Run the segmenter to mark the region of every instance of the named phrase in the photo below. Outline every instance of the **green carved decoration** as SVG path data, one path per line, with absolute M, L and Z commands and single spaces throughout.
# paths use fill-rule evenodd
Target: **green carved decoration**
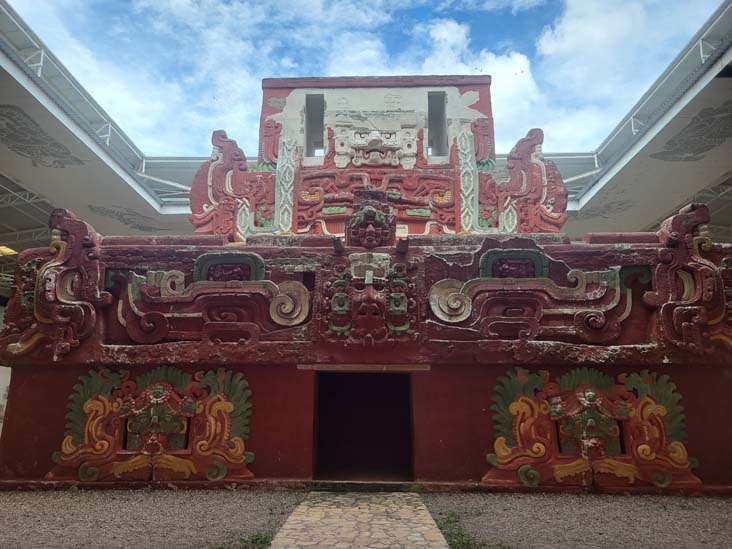
M 620 282 L 621 290 L 624 291 L 628 289 L 628 280 L 632 278 L 645 285 L 651 285 L 652 275 L 651 268 L 648 266 L 623 266 L 620 271 Z
M 345 325 L 339 326 L 336 325 L 331 322 L 328 323 L 328 328 L 325 333 L 326 336 L 335 335 L 338 337 L 348 337 L 352 325 L 350 321 L 349 321 L 344 324 Z
M 342 315 L 347 315 L 351 310 L 351 302 L 349 297 L 347 293 L 342 292 L 338 292 L 333 295 L 330 301 L 331 310 L 333 314 Z
M 501 436 L 505 438 L 508 445 L 512 447 L 515 443 L 513 431 L 513 417 L 509 411 L 509 406 L 518 396 L 522 395 L 533 398 L 535 392 L 541 388 L 542 382 L 542 376 L 540 372 L 534 373 L 518 368 L 509 372 L 504 376 L 500 376 L 496 385 L 491 410 L 495 412 L 492 418 L 494 423 L 495 437 Z
M 209 371 L 199 376 L 201 386 L 210 390 L 212 394 L 224 394 L 230 402 L 234 404 L 234 411 L 230 414 L 231 422 L 231 436 L 240 438 L 247 441 L 249 437 L 249 419 L 252 413 L 252 405 L 248 400 L 252 393 L 243 374 L 220 368 L 216 372 Z M 247 464 L 253 462 L 255 455 L 251 452 L 245 452 Z
M 429 217 L 431 214 L 431 210 L 428 208 L 405 208 L 405 214 L 409 216 Z
M 495 162 L 489 158 L 485 160 L 479 161 L 476 164 L 477 170 L 480 172 L 492 172 L 495 168 Z
M 396 315 L 403 315 L 407 313 L 409 301 L 406 294 L 400 293 L 390 293 L 389 298 L 388 305 L 390 313 Z
M 400 325 L 395 325 L 391 322 L 387 322 L 387 328 L 390 334 L 401 335 L 399 334 L 411 335 L 416 332 L 411 328 L 411 324 L 409 320 L 404 324 Z
M 171 366 L 165 365 L 154 369 L 147 373 L 138 376 L 136 382 L 139 387 L 146 387 L 155 382 L 164 382 L 168 383 L 177 390 L 184 390 L 193 379 L 191 375 Z
M 276 162 L 270 161 L 264 161 L 256 166 L 254 170 L 256 172 L 272 172 L 276 171 L 277 166 Z
M 572 370 L 568 373 L 557 378 L 557 382 L 561 391 L 569 391 L 577 388 L 583 385 L 590 385 L 595 388 L 604 391 L 609 391 L 614 386 L 614 381 L 612 377 L 592 368 L 583 367 Z
M 242 373 L 236 373 L 222 368 L 192 375 L 172 366 L 164 365 L 131 379 L 127 371 L 112 372 L 107 369 L 92 370 L 80 377 L 69 398 L 65 437 L 70 437 L 73 445 L 53 454 L 52 458 L 55 463 L 72 462 L 78 454 L 83 461 L 78 466 L 77 473 L 81 481 L 93 481 L 99 478 L 99 466 L 106 460 L 116 460 L 115 452 L 141 452 L 146 435 L 153 433 L 165 433 L 165 451 L 185 450 L 188 437 L 187 419 L 200 414 L 207 420 L 217 423 L 218 435 L 226 445 L 220 456 L 237 451 L 233 443 L 237 438 L 243 441 L 249 438 L 249 424 L 252 408 L 249 398 L 252 394 Z M 108 431 L 110 422 L 118 421 L 119 417 L 127 419 L 125 444 L 115 449 L 102 445 L 100 434 Z M 227 414 L 228 424 L 219 422 L 219 416 L 209 416 L 205 404 L 219 394 L 231 409 Z M 212 462 L 206 472 L 209 481 L 226 477 L 229 470 L 223 461 Z M 110 403 L 107 408 L 95 408 L 93 412 L 84 409 L 86 405 L 101 397 Z M 250 464 L 254 459 L 254 453 L 245 451 L 241 442 L 242 461 Z M 208 396 L 195 388 L 197 382 L 202 389 L 208 389 Z M 89 420 L 89 413 L 99 414 L 93 422 Z M 116 391 L 121 389 L 130 393 L 122 397 Z M 99 462 L 86 461 L 96 455 Z M 214 437 L 206 443 L 213 443 Z M 154 424 L 149 423 L 155 417 Z
M 216 460 L 206 471 L 206 476 L 207 480 L 213 481 L 220 480 L 226 477 L 228 470 L 225 464 L 221 460 Z
M 322 209 L 322 213 L 325 215 L 330 215 L 343 214 L 347 213 L 347 206 L 324 206 Z
M 628 374 L 608 374 L 593 368 L 579 367 L 553 379 L 548 371 L 531 372 L 517 368 L 498 378 L 493 398 L 494 452 L 487 455 L 487 461 L 491 468 L 483 478 L 484 482 L 496 482 L 533 487 L 542 484 L 615 485 L 619 482 L 627 485 L 648 484 L 662 488 L 702 483 L 691 471 L 697 462 L 689 457 L 685 446 L 687 439 L 684 411 L 680 404 L 681 396 L 668 376 L 645 370 Z
M 663 419 L 667 430 L 667 436 L 670 441 L 676 441 L 686 444 L 688 440 L 686 428 L 684 409 L 680 404 L 682 397 L 668 375 L 659 375 L 655 372 L 651 373 L 646 369 L 640 372 L 631 374 L 625 376 L 625 385 L 628 390 L 636 390 L 640 398 L 650 396 L 658 403 L 664 406 L 667 412 Z
M 534 488 L 538 486 L 540 481 L 540 476 L 539 472 L 534 469 L 528 464 L 524 464 L 518 468 L 517 472 L 517 476 L 520 482 L 525 486 Z
M 204 281 L 208 279 L 208 272 L 213 266 L 225 264 L 248 265 L 250 270 L 250 280 L 263 280 L 265 277 L 265 264 L 263 258 L 257 254 L 249 252 L 212 252 L 202 254 L 195 260 L 193 268 L 193 281 Z
M 107 369 L 103 368 L 99 370 L 91 370 L 85 375 L 79 376 L 79 381 L 74 387 L 67 406 L 68 411 L 65 417 L 67 421 L 65 435 L 71 436 L 74 444 L 79 446 L 84 440 L 84 435 L 86 419 L 86 413 L 83 408 L 85 403 L 96 394 L 108 398 L 112 390 L 119 385 L 126 372 L 122 370 L 118 372 L 111 372 Z
M 533 278 L 547 278 L 549 274 L 549 259 L 541 250 L 533 249 L 492 249 L 485 252 L 481 257 L 479 264 L 479 272 L 481 278 L 493 278 L 493 266 L 497 261 L 509 259 L 510 260 L 525 260 L 529 261 L 533 264 L 534 272 Z
M 479 226 L 483 228 L 489 227 L 493 227 L 495 225 L 497 218 L 497 210 L 495 206 L 489 206 L 484 207 L 489 213 L 489 215 L 486 219 L 479 215 L 477 221 Z
M 274 218 L 269 219 L 265 217 L 264 212 L 268 206 L 264 204 L 262 204 L 257 207 L 256 216 L 257 226 L 264 228 L 271 228 L 274 224 Z

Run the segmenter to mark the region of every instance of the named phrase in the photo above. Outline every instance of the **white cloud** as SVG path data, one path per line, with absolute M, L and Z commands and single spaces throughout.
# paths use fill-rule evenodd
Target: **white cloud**
M 43 38 L 65 66 L 122 129 L 131 135 L 136 145 L 144 151 L 153 150 L 164 151 L 168 154 L 176 154 L 167 142 L 166 134 L 177 129 L 172 123 L 177 117 L 175 106 L 184 102 L 184 94 L 179 83 L 161 78 L 158 74 L 143 67 L 138 67 L 134 74 L 111 59 L 99 59 L 92 50 L 71 34 L 64 22 L 62 15 L 66 10 L 78 9 L 82 7 L 79 0 L 57 1 L 34 0 L 32 6 L 25 6 L 14 3 L 31 27 L 44 29 Z
M 547 151 L 588 150 L 596 147 L 714 9 L 717 0 L 649 0 L 630 2 L 619 0 L 565 0 L 560 16 L 536 38 L 536 56 L 505 41 L 488 49 L 476 48 L 468 20 L 457 20 L 465 10 L 524 11 L 541 4 L 543 0 L 470 0 L 444 3 L 456 11 L 453 17 L 436 18 L 412 24 L 398 52 L 389 51 L 384 28 L 400 22 L 401 10 L 419 4 L 430 6 L 426 0 L 373 0 L 366 4 L 359 0 L 274 0 L 265 3 L 253 0 L 134 0 L 134 13 L 119 16 L 107 36 L 95 29 L 76 37 L 69 29 L 83 17 L 91 18 L 90 0 L 15 0 L 13 6 L 92 95 L 147 155 L 207 155 L 211 130 L 222 128 L 238 141 L 250 157 L 256 155 L 261 94 L 261 78 L 275 76 L 423 74 L 489 74 L 493 76 L 492 94 L 498 152 L 505 152 L 532 127 L 544 127 Z M 114 55 L 104 55 L 90 40 L 113 40 L 119 46 Z M 95 21 L 89 20 L 86 28 L 94 28 Z
M 494 11 L 509 10 L 514 14 L 537 7 L 545 3 L 545 0 L 447 0 L 438 6 L 441 11 L 445 11 L 448 9 L 455 9 L 467 11 Z
M 351 34 L 343 37 L 343 47 L 333 51 L 327 60 L 328 74 L 337 75 L 371 74 L 376 75 L 405 74 L 489 74 L 493 77 L 492 98 L 496 132 L 497 151 L 507 151 L 532 127 L 533 121 L 546 102 L 533 77 L 531 63 L 526 55 L 514 51 L 498 54 L 485 50 L 474 52 L 470 46 L 470 30 L 468 25 L 459 23 L 452 19 L 436 19 L 417 26 L 414 31 L 417 42 L 414 47 L 400 56 L 390 56 L 380 38 L 373 34 Z
M 549 143 L 563 149 L 586 150 L 596 147 L 642 95 L 681 49 L 694 31 L 700 27 L 716 7 L 718 0 L 647 0 L 632 2 L 617 0 L 566 0 L 563 12 L 551 27 L 545 29 L 537 41 L 536 77 L 544 84 L 543 90 L 552 101 L 551 106 L 559 117 L 547 113 L 546 126 Z

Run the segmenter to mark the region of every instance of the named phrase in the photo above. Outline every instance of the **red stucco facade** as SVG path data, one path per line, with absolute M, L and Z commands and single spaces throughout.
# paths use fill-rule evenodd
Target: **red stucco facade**
M 201 166 L 191 189 L 193 237 L 104 237 L 66 210 L 55 210 L 50 221 L 53 237 L 50 247 L 22 252 L 0 342 L 0 360 L 14 368 L 0 448 L 0 478 L 16 482 L 48 480 L 101 485 L 164 482 L 210 483 L 312 478 L 395 478 L 425 482 L 470 482 L 501 489 L 598 489 L 712 490 L 731 485 L 732 433 L 722 425 L 730 412 L 732 325 L 732 249 L 703 236 L 709 213 L 704 205 L 690 205 L 664 222 L 657 233 L 590 234 L 574 243 L 561 233 L 567 201 L 559 172 L 541 156 L 542 131 L 533 129 L 511 152 L 503 173 L 495 165 L 488 79 L 266 81 L 258 170 L 250 171 L 243 152 L 222 132 L 215 132 L 213 157 Z M 427 155 L 424 128 L 402 120 L 398 129 L 323 128 L 327 146 L 320 166 L 306 161 L 275 115 L 297 88 L 382 88 L 451 86 L 444 95 L 464 101 L 475 119 L 451 121 L 450 157 L 435 162 Z M 346 113 L 326 113 L 325 120 L 342 120 Z M 370 452 L 379 471 L 368 469 Z

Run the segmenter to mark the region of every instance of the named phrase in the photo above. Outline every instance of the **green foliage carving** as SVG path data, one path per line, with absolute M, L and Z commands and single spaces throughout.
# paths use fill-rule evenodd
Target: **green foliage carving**
M 109 397 L 113 389 L 119 387 L 127 372 L 123 370 L 115 373 L 103 368 L 99 370 L 90 370 L 87 375 L 82 375 L 69 398 L 66 428 L 66 435 L 71 435 L 74 445 L 83 444 L 85 425 L 87 416 L 83 409 L 86 402 L 91 398 L 98 395 Z M 252 393 L 243 375 L 222 368 L 217 370 L 199 374 L 201 387 L 209 389 L 212 395 L 222 393 L 234 406 L 234 411 L 230 414 L 231 422 L 231 436 L 247 440 L 249 435 L 249 421 L 252 411 L 252 405 L 248 400 Z M 157 382 L 169 383 L 176 391 L 183 392 L 193 380 L 192 375 L 172 366 L 163 365 L 137 377 L 135 381 L 138 387 L 145 388 Z M 254 461 L 254 454 L 247 451 L 246 456 L 248 464 Z
M 158 382 L 164 382 L 168 383 L 177 390 L 184 390 L 192 380 L 191 375 L 171 366 L 165 365 L 137 377 L 136 382 L 138 387 L 148 387 L 151 383 Z
M 615 383 L 612 377 L 592 368 L 582 367 L 573 370 L 566 374 L 557 378 L 557 382 L 561 391 L 571 391 L 582 385 L 590 385 L 598 390 L 605 391 L 611 390 Z
M 655 372 L 651 373 L 646 369 L 640 372 L 626 375 L 625 384 L 629 390 L 636 390 L 640 399 L 650 396 L 665 408 L 667 413 L 663 418 L 666 428 L 669 441 L 677 441 L 686 444 L 688 439 L 686 430 L 684 409 L 680 404 L 682 397 L 676 390 L 676 385 L 670 379 L 668 375 L 659 375 Z
M 249 435 L 249 418 L 252 412 L 252 404 L 247 400 L 253 393 L 248 388 L 248 383 L 244 378 L 243 374 L 239 373 L 235 374 L 229 370 L 221 368 L 216 371 L 209 371 L 204 374 L 199 374 L 201 386 L 210 390 L 212 394 L 223 393 L 234 406 L 234 411 L 230 414 L 231 422 L 231 436 L 247 440 Z
M 254 172 L 272 172 L 276 171 L 277 166 L 276 162 L 270 161 L 264 161 L 259 163 L 254 170 Z
M 85 403 L 91 398 L 97 395 L 108 397 L 113 389 L 119 385 L 126 372 L 122 371 L 114 373 L 105 368 L 97 371 L 91 370 L 85 375 L 80 376 L 79 381 L 73 388 L 73 393 L 69 396 L 68 411 L 65 417 L 67 421 L 65 435 L 71 435 L 74 445 L 80 445 L 84 439 L 84 430 L 86 419 L 86 415 L 83 409 Z
M 513 417 L 509 411 L 509 405 L 521 395 L 533 398 L 535 393 L 542 386 L 542 372 L 533 373 L 517 368 L 509 371 L 505 376 L 499 377 L 494 392 L 492 409 L 495 413 L 492 417 L 494 425 L 494 437 L 504 437 L 508 446 L 513 446 L 515 443 L 513 435 Z

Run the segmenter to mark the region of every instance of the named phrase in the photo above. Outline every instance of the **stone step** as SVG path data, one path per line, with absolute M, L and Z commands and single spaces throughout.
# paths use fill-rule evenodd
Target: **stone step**
M 310 492 L 305 500 L 293 511 L 272 542 L 271 549 L 296 549 L 313 547 L 334 548 L 415 548 L 448 549 L 447 543 L 418 494 L 411 492 L 380 492 L 366 493 L 344 492 Z

